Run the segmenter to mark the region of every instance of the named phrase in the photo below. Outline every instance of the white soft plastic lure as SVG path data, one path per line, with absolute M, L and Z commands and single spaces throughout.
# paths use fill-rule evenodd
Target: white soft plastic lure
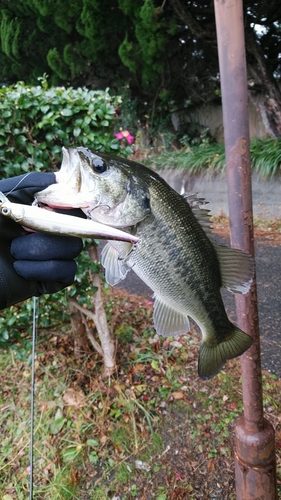
M 97 238 L 111 240 L 127 241 L 133 243 L 137 243 L 139 238 L 120 230 L 100 223 L 95 221 L 65 214 L 61 214 L 54 211 L 45 210 L 36 206 L 32 206 L 21 204 L 13 203 L 0 191 L 0 213 L 5 216 L 10 218 L 21 225 L 32 230 L 54 234 L 84 238 Z

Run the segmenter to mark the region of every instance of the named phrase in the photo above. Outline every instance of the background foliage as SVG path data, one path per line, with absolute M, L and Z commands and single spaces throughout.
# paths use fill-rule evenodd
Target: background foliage
M 122 88 L 128 88 L 132 99 L 137 99 L 139 120 L 153 128 L 165 125 L 167 116 L 173 111 L 211 102 L 220 103 L 220 85 L 213 0 L 194 3 L 185 0 L 86 0 L 65 2 L 61 0 L 2 0 L 0 7 L 0 81 L 10 84 L 22 79 L 33 85 L 45 71 L 50 75 L 52 85 L 62 84 L 74 86 L 85 86 L 95 89 L 104 89 L 109 86 L 118 94 Z M 245 25 L 245 33 L 250 97 L 259 111 L 269 136 L 281 136 L 280 56 L 281 18 L 281 5 L 279 0 L 270 2 L 247 0 L 243 2 Z
M 188 175 L 215 174 L 221 175 L 226 169 L 225 151 L 224 144 L 219 144 L 202 136 L 195 139 L 191 139 L 187 137 L 182 138 L 181 142 L 183 147 L 175 151 L 165 150 L 153 156 L 148 157 L 144 162 L 149 166 L 153 166 L 159 169 L 185 169 Z M 250 157 L 252 169 L 263 179 L 267 179 L 281 173 L 281 138 L 268 138 L 264 140 L 255 139 L 250 142 Z
M 0 132 L 0 169 L 1 177 L 17 175 L 32 169 L 50 171 L 61 159 L 61 152 L 62 146 L 68 147 L 83 146 L 107 152 L 127 154 L 133 152 L 130 147 L 122 148 L 122 143 L 115 138 L 113 133 L 114 129 L 118 130 L 117 109 L 121 103 L 121 97 L 110 95 L 108 89 L 104 91 L 96 91 L 83 88 L 48 87 L 46 79 L 42 77 L 41 84 L 33 87 L 27 86 L 22 82 L 0 89 L 0 111 L 1 115 Z

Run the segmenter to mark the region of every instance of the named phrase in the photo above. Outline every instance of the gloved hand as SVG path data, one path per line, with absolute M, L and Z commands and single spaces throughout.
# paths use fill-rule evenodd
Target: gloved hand
M 73 259 L 81 252 L 83 245 L 81 238 L 58 236 L 36 232 L 26 232 L 21 226 L 10 219 L 0 215 L 0 310 L 32 296 L 38 296 L 45 293 L 54 293 L 73 283 L 77 265 Z M 16 203 L 31 204 L 35 193 L 42 190 L 57 181 L 54 173 L 46 173 L 32 172 L 23 175 L 0 181 L 0 189 L 11 201 Z M 78 210 L 75 215 L 85 217 L 82 211 Z

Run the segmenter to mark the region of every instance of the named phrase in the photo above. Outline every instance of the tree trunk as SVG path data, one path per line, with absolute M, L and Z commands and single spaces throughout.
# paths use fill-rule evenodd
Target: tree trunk
M 271 137 L 281 137 L 281 92 L 270 71 L 267 66 L 267 62 L 256 40 L 254 35 L 246 32 L 246 38 L 247 56 L 248 62 L 247 66 L 249 83 L 249 97 L 260 113 L 264 125 L 268 135 Z

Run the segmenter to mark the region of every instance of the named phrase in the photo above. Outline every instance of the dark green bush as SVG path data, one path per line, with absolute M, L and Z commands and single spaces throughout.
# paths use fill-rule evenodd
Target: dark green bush
M 121 98 L 117 96 L 111 96 L 108 90 L 102 91 L 95 91 L 82 88 L 48 87 L 45 77 L 39 79 L 41 84 L 34 87 L 30 87 L 21 82 L 11 87 L 4 87 L 0 89 L 0 112 L 1 116 L 0 131 L 0 177 L 9 177 L 23 173 L 30 170 L 52 170 L 61 159 L 61 146 L 69 147 L 84 146 L 97 150 L 115 153 L 129 154 L 133 151 L 129 146 L 122 149 L 122 144 L 114 137 L 113 128 L 118 129 L 116 117 L 116 109 L 121 105 Z

